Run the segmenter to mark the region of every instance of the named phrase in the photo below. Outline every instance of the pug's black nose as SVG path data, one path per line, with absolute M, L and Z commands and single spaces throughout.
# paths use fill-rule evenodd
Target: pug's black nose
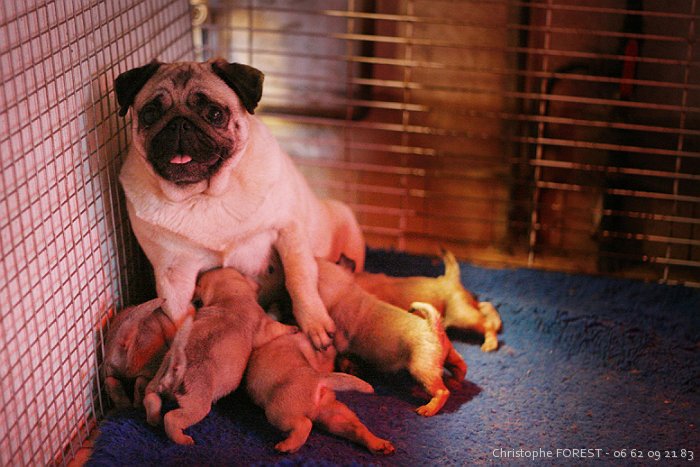
M 186 118 L 180 117 L 176 117 L 169 122 L 166 128 L 167 130 L 176 134 L 185 131 L 190 131 L 194 129 L 194 124 Z

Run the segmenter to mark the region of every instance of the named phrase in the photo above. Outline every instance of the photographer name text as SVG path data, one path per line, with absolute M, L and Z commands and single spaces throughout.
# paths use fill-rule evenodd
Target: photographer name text
M 501 459 L 530 459 L 534 460 L 545 459 L 598 459 L 603 458 L 628 459 L 645 459 L 657 461 L 670 460 L 677 460 L 694 461 L 694 451 L 687 449 L 675 449 L 667 450 L 626 448 L 620 449 L 584 448 L 566 448 L 546 449 L 542 448 L 532 449 L 508 449 L 498 448 L 492 450 L 491 454 L 494 458 Z

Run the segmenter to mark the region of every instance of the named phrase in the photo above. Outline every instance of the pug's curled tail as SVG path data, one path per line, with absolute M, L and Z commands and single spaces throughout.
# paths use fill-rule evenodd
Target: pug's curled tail
M 446 333 L 445 331 L 441 316 L 435 307 L 428 303 L 418 302 L 414 302 L 410 304 L 409 312 L 426 320 L 429 327 L 436 335 L 441 336 Z

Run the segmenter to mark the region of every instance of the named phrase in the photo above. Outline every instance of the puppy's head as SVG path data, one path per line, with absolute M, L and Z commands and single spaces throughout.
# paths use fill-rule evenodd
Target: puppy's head
M 120 313 L 113 323 L 108 336 L 105 352 L 105 362 L 116 370 L 124 377 L 132 378 L 138 376 L 147 364 L 153 360 L 162 357 L 165 351 L 165 344 L 172 339 L 174 332 L 173 324 L 160 308 L 165 300 L 155 299 L 143 304 L 128 308 Z
M 168 64 L 156 62 L 121 73 L 115 80 L 115 89 L 122 117 L 131 106 L 133 114 L 132 144 L 146 160 L 156 175 L 166 182 L 182 188 L 211 179 L 226 166 L 233 165 L 248 141 L 248 121 L 262 95 L 263 74 L 255 68 L 219 59 L 203 63 L 185 62 Z
M 354 276 L 352 272 L 345 267 L 327 260 L 320 258 L 316 258 L 318 269 L 318 284 L 319 292 L 324 300 L 327 298 L 332 301 L 331 297 L 346 292 L 354 283 Z
M 235 297 L 239 297 L 246 294 L 255 297 L 255 291 L 253 283 L 240 273 L 232 268 L 221 268 L 212 270 L 202 273 L 197 282 L 195 293 L 195 297 L 201 300 L 203 306 L 208 306 L 222 302 Z

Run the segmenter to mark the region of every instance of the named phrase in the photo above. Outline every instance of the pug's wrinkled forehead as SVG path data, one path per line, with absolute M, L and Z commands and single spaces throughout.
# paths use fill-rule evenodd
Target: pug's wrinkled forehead
M 137 95 L 133 105 L 136 110 L 140 110 L 151 103 L 157 101 L 168 107 L 192 101 L 195 95 L 212 100 L 221 104 L 231 100 L 231 88 L 222 80 L 212 73 L 212 69 L 208 64 L 192 63 L 175 63 L 162 65 L 144 87 Z M 203 65 L 208 67 L 203 70 Z
M 252 67 L 237 63 L 229 63 L 221 58 L 202 63 L 186 62 L 165 64 L 155 61 L 141 67 L 135 68 L 120 74 L 115 81 L 115 89 L 120 109 L 119 114 L 123 116 L 127 113 L 129 107 L 141 108 L 156 94 L 160 93 L 165 96 L 169 96 L 171 100 L 186 100 L 195 87 L 199 86 L 209 94 L 210 99 L 225 101 L 229 99 L 230 91 L 233 90 L 246 110 L 252 114 L 262 95 L 263 73 Z
M 202 69 L 203 64 L 193 63 L 180 63 L 162 66 L 137 95 L 133 105 L 138 123 L 139 131 L 159 130 L 161 126 L 167 124 L 171 118 L 178 116 L 188 116 L 202 125 L 207 125 L 213 128 L 225 129 L 230 121 L 238 114 L 245 111 L 233 95 L 232 90 L 225 82 L 212 73 L 210 68 Z

